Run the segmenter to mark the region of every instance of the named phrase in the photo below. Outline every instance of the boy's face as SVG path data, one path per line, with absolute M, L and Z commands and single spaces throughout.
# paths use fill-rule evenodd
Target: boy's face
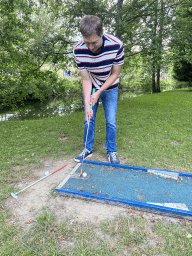
M 101 37 L 96 34 L 94 34 L 90 36 L 83 36 L 84 42 L 85 44 L 92 53 L 98 53 L 100 50 L 102 46 L 103 42 L 102 35 Z

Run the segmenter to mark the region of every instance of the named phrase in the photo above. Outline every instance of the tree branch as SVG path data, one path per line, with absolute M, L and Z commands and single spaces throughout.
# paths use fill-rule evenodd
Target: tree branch
M 154 4 L 157 0 L 155 0 L 149 4 L 145 9 L 139 12 L 139 14 L 135 15 L 137 16 L 132 17 L 126 21 L 129 23 L 130 23 L 137 19 L 137 18 L 141 18 L 147 16 L 149 16 L 153 14 L 153 11 L 152 13 L 148 13 L 144 14 L 144 13 L 150 6 Z M 179 5 L 188 5 L 188 3 L 179 3 L 181 2 L 177 3 L 167 6 L 164 7 L 163 10 L 173 7 L 175 7 Z M 122 20 L 123 22 L 123 17 Z
M 125 58 L 133 56 L 139 54 L 145 50 L 141 50 L 141 51 L 133 53 L 129 55 L 124 57 Z
M 155 0 L 149 4 L 144 10 L 140 11 L 140 13 L 136 15 L 136 16 L 131 18 L 127 20 L 127 22 L 131 22 L 138 18 L 144 16 L 142 14 L 152 5 L 158 0 Z
M 49 55 L 50 54 L 47 54 L 41 65 L 35 69 L 31 70 L 32 71 L 36 71 L 42 67 Z

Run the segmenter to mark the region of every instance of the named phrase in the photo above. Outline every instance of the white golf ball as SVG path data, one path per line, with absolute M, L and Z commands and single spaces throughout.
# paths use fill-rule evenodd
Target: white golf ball
M 49 171 L 45 171 L 45 176 L 48 176 L 50 174 Z
M 84 171 L 82 175 L 84 178 L 87 177 L 87 173 L 85 172 Z

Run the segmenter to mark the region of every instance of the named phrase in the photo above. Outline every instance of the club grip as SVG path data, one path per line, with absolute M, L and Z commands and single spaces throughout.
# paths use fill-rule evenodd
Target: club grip
M 58 171 L 66 166 L 67 166 L 67 164 L 63 164 L 63 165 L 51 172 L 51 174 L 52 174 Z
M 95 93 L 96 89 L 94 88 L 93 87 L 92 94 Z M 92 110 L 93 106 L 93 102 L 90 107 Z

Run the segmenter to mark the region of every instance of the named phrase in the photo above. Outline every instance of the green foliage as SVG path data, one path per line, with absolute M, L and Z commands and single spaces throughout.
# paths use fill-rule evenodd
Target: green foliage
M 190 44 L 191 40 L 191 22 L 190 18 L 191 12 L 190 6 L 190 1 L 178 1 L 176 2 L 172 0 L 166 1 L 162 0 L 154 1 L 139 1 L 136 0 L 132 1 L 125 1 L 125 2 L 121 11 L 122 17 L 118 25 L 120 27 L 122 38 L 125 43 L 125 56 L 132 58 L 136 54 L 140 53 L 144 63 L 148 66 L 148 74 L 151 78 L 152 92 L 158 92 L 161 90 L 160 83 L 160 75 L 163 69 L 164 72 L 165 67 L 170 66 L 170 60 L 173 59 L 173 54 L 177 59 L 176 55 L 180 55 L 183 50 L 188 57 L 191 56 L 191 52 L 190 48 L 192 44 Z M 167 48 L 168 43 L 172 49 Z M 171 51 L 175 53 L 170 54 Z
M 2 110 L 8 108 L 15 108 L 26 105 L 31 101 L 44 101 L 62 92 L 64 85 L 64 81 L 58 79 L 57 75 L 52 72 L 48 71 L 41 71 L 37 70 L 28 76 L 20 76 L 18 79 L 14 78 L 9 79 L 9 83 L 5 84 L 3 89 L 0 92 L 0 98 L 1 102 L 0 109 Z
M 40 70 L 41 66 L 47 61 L 57 64 L 67 62 L 66 53 L 68 55 L 71 42 L 67 41 L 65 35 L 65 23 L 58 13 L 56 6 L 51 5 L 46 9 L 44 4 L 40 5 L 37 4 L 33 1 L 9 1 L 2 0 L 0 13 L 2 18 L 0 19 L 1 35 L 0 45 L 1 49 L 0 54 L 1 61 L 0 62 L 0 109 L 13 108 L 24 104 L 29 99 L 44 100 L 52 96 L 55 85 L 59 86 L 61 84 L 56 75 L 55 72 Z
M 61 100 L 65 107 L 66 106 L 67 106 L 70 113 L 72 105 L 73 107 L 73 111 L 75 107 L 77 109 L 82 109 L 84 104 L 83 103 L 82 85 L 81 80 L 72 80 L 66 79 L 65 81 L 64 79 L 65 86 L 63 87 L 63 91 L 60 90 L 60 86 L 58 89 L 59 93 L 58 95 L 58 99 L 62 99 Z
M 107 32 L 116 33 L 124 41 L 126 62 L 123 72 L 129 73 L 128 75 L 133 85 L 135 76 L 132 76 L 131 72 L 137 72 L 138 77 L 135 82 L 136 86 L 141 83 L 142 90 L 155 92 L 161 90 L 160 85 L 160 73 L 166 67 L 170 65 L 170 60 L 179 60 L 183 58 L 191 63 L 191 5 L 189 0 L 185 1 L 161 0 L 148 2 L 147 0 L 140 1 L 136 0 L 131 1 L 119 0 L 115 2 L 111 0 L 91 0 L 69 1 L 55 0 L 28 1 L 19 1 L 21 0 L 10 1 L 2 0 L 0 13 L 2 18 L 0 20 L 1 37 L 0 44 L 1 49 L 0 54 L 0 106 L 0 110 L 9 107 L 15 108 L 18 105 L 24 104 L 29 98 L 43 101 L 51 96 L 56 87 L 60 87 L 57 94 L 62 90 L 62 82 L 55 77 L 56 70 L 52 70 L 52 73 L 44 72 L 41 68 L 46 62 L 56 67 L 65 68 L 68 64 L 73 65 L 74 63 L 72 52 L 73 47 L 78 39 L 79 31 L 78 27 L 81 17 L 87 14 L 91 14 L 98 15 L 103 21 Z M 135 67 L 129 68 L 129 62 Z M 152 89 L 148 88 L 149 84 L 153 85 Z M 150 78 L 151 82 L 145 81 Z
M 192 35 L 191 37 L 192 31 L 192 5 L 190 0 L 182 0 L 180 4 L 177 8 L 175 18 L 173 22 L 171 38 L 171 41 L 169 42 L 170 50 L 171 54 L 172 52 L 172 56 L 171 56 L 174 61 L 175 62 L 180 61 L 184 59 L 188 62 L 192 63 Z
M 42 84 L 38 84 L 39 80 L 37 78 L 37 84 L 31 84 L 30 94 L 25 94 L 21 86 L 19 93 L 20 99 L 12 97 L 8 94 L 7 96 L 4 92 L 4 99 L 2 96 L 2 100 L 4 103 L 4 108 L 10 104 L 15 104 L 15 111 L 17 114 L 13 117 L 15 120 L 38 119 L 42 117 L 51 117 L 58 114 L 61 111 L 66 114 L 70 113 L 76 109 L 83 109 L 83 100 L 81 80 L 65 79 L 57 79 L 55 84 L 53 80 L 44 78 L 44 80 L 42 80 Z M 50 73 L 52 74 L 54 80 L 55 75 L 54 73 Z M 9 108 L 5 113 L 10 110 Z M 14 91 L 14 97 L 16 94 Z M 8 102 L 5 102 L 7 98 Z M 12 102 L 10 103 L 10 99 Z
M 192 85 L 192 64 L 187 61 L 183 60 L 180 61 L 178 61 L 174 63 L 174 67 L 173 70 L 174 74 L 174 78 L 178 80 L 178 81 L 189 82 L 189 87 L 191 83 Z
M 142 92 L 147 93 L 151 93 L 152 92 L 151 87 L 151 77 L 149 76 L 145 76 L 140 82 L 140 87 Z
M 152 92 L 151 81 L 151 73 L 150 68 L 146 64 L 145 62 L 146 58 L 142 58 L 142 57 L 138 55 L 135 55 L 130 58 L 126 58 L 124 64 L 122 68 L 122 75 L 121 84 L 120 82 L 121 88 L 135 89 L 134 90 L 141 93 L 150 93 Z
M 190 88 L 190 83 L 189 82 L 177 81 L 176 84 L 176 89 L 191 90 L 192 88 L 191 86 Z
M 95 15 L 101 18 L 105 26 L 105 27 L 109 28 L 112 24 L 111 20 L 112 20 L 113 17 L 111 13 L 111 9 L 113 9 L 113 2 L 112 4 L 110 0 L 96 0 L 98 1 L 92 0 L 85 0 L 75 1 L 67 0 L 66 3 L 66 8 L 64 11 L 64 15 L 68 16 L 68 20 L 69 28 L 68 28 L 71 32 L 75 30 L 75 31 L 79 31 L 79 23 L 81 18 L 85 15 Z M 111 8 L 109 7 L 112 6 Z
M 176 81 L 173 79 L 161 79 L 161 83 L 160 81 L 161 85 L 161 89 L 164 91 L 174 90 L 172 89 L 174 89 L 176 85 Z

